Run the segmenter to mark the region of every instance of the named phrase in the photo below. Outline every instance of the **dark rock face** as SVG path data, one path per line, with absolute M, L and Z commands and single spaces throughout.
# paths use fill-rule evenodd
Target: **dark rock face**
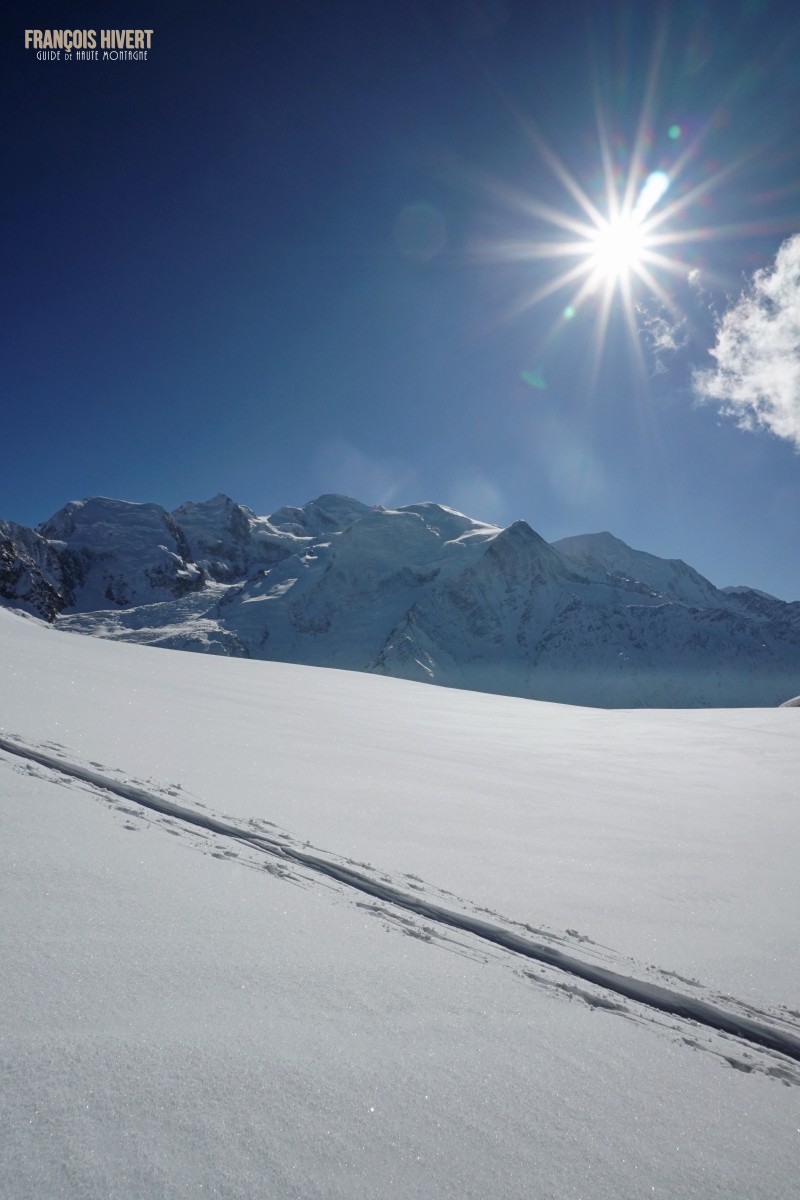
M 75 572 L 68 555 L 59 552 L 43 537 L 31 529 L 8 522 L 0 522 L 0 596 L 7 604 L 52 622 L 63 608 L 72 601 Z

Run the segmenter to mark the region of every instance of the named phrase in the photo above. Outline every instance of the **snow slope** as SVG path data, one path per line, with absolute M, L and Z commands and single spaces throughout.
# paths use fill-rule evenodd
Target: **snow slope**
M 657 595 L 694 607 L 719 606 L 719 592 L 710 582 L 681 560 L 667 560 L 643 551 L 634 550 L 608 532 L 564 538 L 553 543 L 554 548 L 582 568 L 604 573 L 620 580 L 642 585 Z
M 16 1197 L 626 1197 L 787 1197 L 795 1187 L 800 1119 L 800 983 L 796 953 L 799 746 L 794 711 L 604 712 L 422 686 L 404 681 L 299 666 L 190 655 L 77 638 L 0 611 L 0 813 L 0 878 L 13 919 L 3 924 L 0 1194 Z M 606 986 L 550 965 L 559 957 L 606 974 Z M 710 1027 L 702 1006 L 742 1022 L 741 1035 Z M 701 1019 L 664 1011 L 657 1001 L 667 991 Z M 775 1033 L 779 1048 L 757 1041 L 758 1030 Z

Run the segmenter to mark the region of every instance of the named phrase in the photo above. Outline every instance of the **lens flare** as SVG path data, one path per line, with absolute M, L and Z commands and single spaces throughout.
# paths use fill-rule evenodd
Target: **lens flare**
M 647 177 L 633 211 L 634 216 L 639 220 L 643 221 L 668 190 L 670 183 L 669 177 L 664 171 L 658 170 L 653 172 Z

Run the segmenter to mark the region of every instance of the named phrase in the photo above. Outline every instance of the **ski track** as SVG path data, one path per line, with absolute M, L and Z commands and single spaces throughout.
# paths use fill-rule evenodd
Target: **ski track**
M 240 827 L 192 808 L 183 807 L 128 781 L 121 781 L 28 745 L 16 737 L 0 736 L 0 750 L 86 783 L 145 808 L 190 825 L 238 841 L 281 860 L 295 864 L 381 902 L 409 912 L 426 921 L 472 935 L 512 953 L 530 959 L 664 1013 L 691 1021 L 800 1061 L 800 1037 L 768 1024 L 752 1006 L 740 1005 L 754 1016 L 736 1013 L 693 996 L 623 974 L 573 956 L 465 912 L 455 911 L 393 886 L 386 876 L 376 880 L 350 867 L 326 859 L 292 844 L 287 834 L 277 834 L 275 838 Z M 614 1010 L 620 1006 L 593 998 L 592 1004 Z M 434 930 L 424 929 L 412 935 L 429 940 Z M 661 972 L 694 987 L 698 984 L 670 972 Z M 583 995 L 580 989 L 569 988 L 572 993 Z

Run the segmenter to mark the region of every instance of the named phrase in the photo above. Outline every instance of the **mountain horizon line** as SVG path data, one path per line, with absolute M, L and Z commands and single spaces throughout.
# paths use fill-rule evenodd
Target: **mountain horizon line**
M 327 492 L 301 506 L 284 506 L 263 517 L 221 492 L 205 502 L 187 501 L 170 512 L 158 504 L 97 497 L 69 502 L 35 529 L 0 520 L 0 601 L 65 630 L 171 648 L 386 674 L 451 687 L 603 707 L 759 706 L 780 703 L 800 693 L 800 605 L 743 585 L 718 588 L 681 559 L 666 559 L 631 547 L 608 531 L 546 541 L 522 518 L 503 528 L 430 501 L 390 508 Z
M 171 509 L 157 501 L 137 501 L 96 493 L 89 496 L 69 500 L 51 516 L 33 525 L 26 525 L 9 518 L 0 517 L 0 529 L 7 524 L 39 531 L 68 507 L 100 501 L 122 506 L 153 506 L 175 517 L 180 511 L 189 507 L 206 507 L 221 501 L 244 510 L 255 516 L 259 515 L 256 509 L 235 499 L 225 492 L 219 491 L 205 501 L 188 500 Z M 345 501 L 354 505 L 363 505 L 373 511 L 392 512 L 432 505 L 463 516 L 468 516 L 464 510 L 440 501 L 421 500 L 402 505 L 363 502 L 347 493 L 325 492 L 297 506 L 282 506 L 277 512 L 290 510 L 299 511 L 332 499 Z M 633 553 L 642 554 L 651 552 L 638 550 L 607 528 L 595 532 L 564 536 L 547 542 L 552 546 L 558 546 L 579 538 L 607 539 Z M 534 530 L 527 517 L 518 517 L 507 526 L 478 518 L 470 518 L 480 524 L 500 530 L 506 528 L 520 520 Z M 781 599 L 770 592 L 747 585 L 723 585 L 722 589 L 747 586 L 752 590 L 774 599 Z M 684 558 L 669 556 L 653 555 L 669 562 L 685 562 Z M 266 520 L 274 514 L 266 513 Z

